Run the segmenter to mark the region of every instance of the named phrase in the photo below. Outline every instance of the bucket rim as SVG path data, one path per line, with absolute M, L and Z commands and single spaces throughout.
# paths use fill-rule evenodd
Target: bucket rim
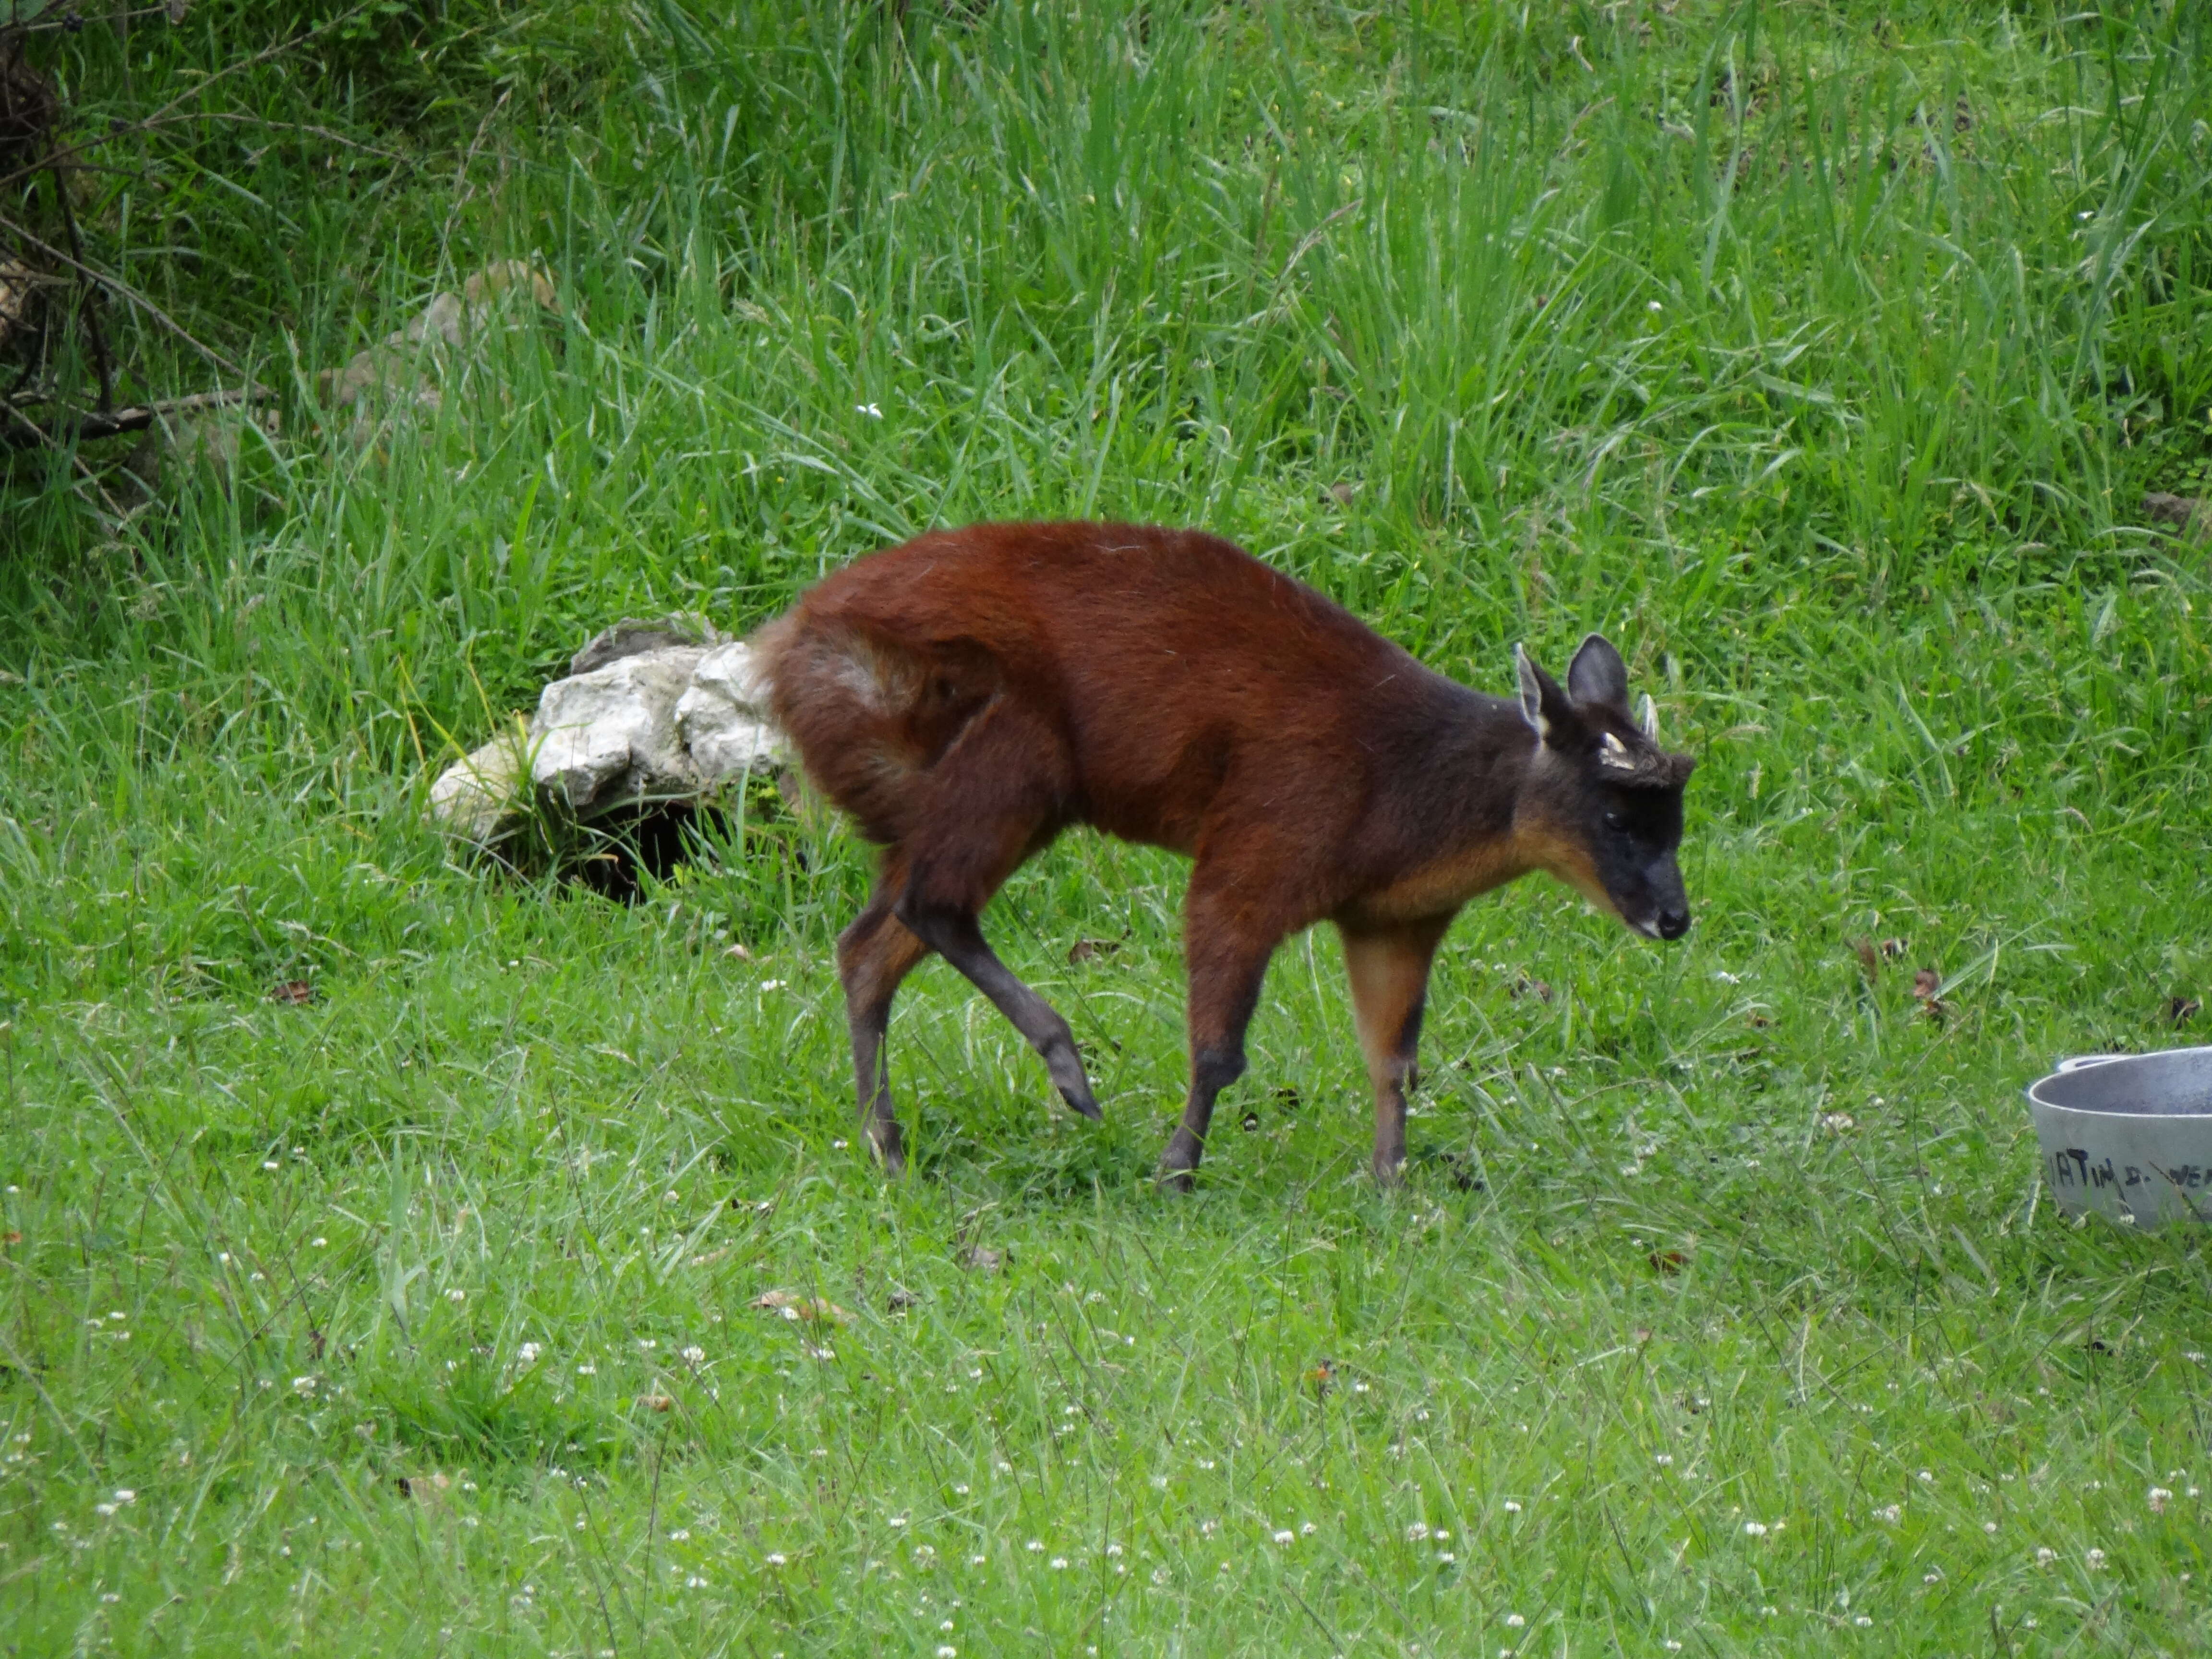
M 2065 1113 L 2102 1121 L 2132 1121 L 2169 1124 L 2200 1122 L 2212 1124 L 2212 1109 L 2198 1112 L 2143 1112 L 2070 1105 L 2044 1098 L 2038 1091 L 2081 1070 L 2128 1063 L 2164 1060 L 2185 1055 L 2212 1055 L 2212 1045 L 2197 1044 L 2134 1054 L 2088 1054 L 2068 1057 L 2057 1061 L 2051 1071 L 2024 1087 L 2023 1093 L 2031 1108 L 2043 1111 Z

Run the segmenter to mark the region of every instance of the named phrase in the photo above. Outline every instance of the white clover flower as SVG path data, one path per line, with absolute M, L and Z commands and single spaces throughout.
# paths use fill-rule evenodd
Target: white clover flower
M 1865 1614 L 1859 1614 L 1855 1617 L 1853 1621 L 1856 1626 L 1863 1628 L 1871 1627 L 1874 1622 L 1873 1619 L 1869 1616 Z
M 1050 1568 L 1056 1571 L 1066 1570 L 1070 1564 L 1066 1557 L 1054 1556 L 1048 1564 Z
M 2057 1551 L 2046 1547 L 2039 1547 L 2035 1553 L 2035 1563 L 2039 1567 L 2047 1567 L 2057 1559 Z
M 1875 1518 L 1888 1523 L 1895 1524 L 1902 1519 L 1902 1505 L 1893 1504 L 1875 1510 L 1874 1514 Z
M 1123 1546 L 1117 1542 L 1110 1542 L 1105 1547 L 1104 1553 L 1108 1558 L 1119 1558 L 1124 1553 Z
M 2153 1513 L 2162 1513 L 2174 1494 L 2168 1488 L 2154 1486 L 2148 1489 L 2147 1499 L 2149 1507 Z
M 292 1379 L 292 1386 L 295 1392 L 303 1396 L 313 1395 L 319 1385 L 319 1379 L 313 1376 L 300 1376 Z
M 1272 1533 L 1273 1542 L 1279 1546 L 1288 1546 L 1295 1541 L 1296 1534 L 1290 1529 L 1278 1529 Z
M 766 1565 L 771 1567 L 779 1568 L 787 1565 L 787 1557 L 781 1553 L 770 1553 L 764 1558 Z
M 1983 1523 L 1983 1530 L 1989 1534 L 1995 1534 L 1999 1529 L 1998 1523 L 1993 1520 Z
M 1041 1540 L 1030 1540 L 1026 1544 L 1024 1547 L 1030 1553 L 1041 1553 L 1044 1552 L 1045 1547 Z
M 1504 1617 L 1504 1623 L 1507 1627 L 1517 1629 L 1524 1627 L 1526 1621 L 1524 1617 L 1517 1613 L 1510 1613 Z
M 1425 1540 L 1429 1535 L 1429 1528 L 1424 1523 L 1417 1522 L 1407 1526 L 1405 1535 L 1408 1542 L 1417 1542 Z
M 1500 1505 L 1505 1514 L 1516 1514 L 1522 1512 L 1523 1507 L 1518 1501 L 1508 1499 Z
M 448 1289 L 446 1292 L 446 1299 L 453 1304 L 459 1304 L 465 1302 L 467 1294 L 465 1289 L 456 1287 Z
M 1301 1524 L 1299 1530 L 1302 1536 L 1313 1536 L 1318 1530 L 1316 1523 L 1309 1521 Z
M 2086 1552 L 2085 1557 L 2086 1564 L 2091 1571 L 2101 1570 L 2106 1564 L 2106 1552 L 2100 1548 L 2092 1547 Z
M 526 1341 L 520 1345 L 516 1352 L 517 1363 L 526 1365 L 534 1364 L 543 1352 L 542 1345 L 534 1341 Z
M 586 1363 L 576 1365 L 576 1375 L 586 1376 L 596 1375 L 596 1364 Z
M 1747 1536 L 1761 1537 L 1766 1535 L 1769 1529 L 1766 1524 L 1754 1520 L 1744 1522 L 1742 1530 Z
M 936 1659 L 957 1659 L 957 1649 L 950 1644 L 939 1645 L 935 1650 Z

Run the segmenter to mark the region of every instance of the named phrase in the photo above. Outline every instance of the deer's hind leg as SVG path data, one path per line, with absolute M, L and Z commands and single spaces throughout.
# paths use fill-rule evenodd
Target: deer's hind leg
M 938 951 L 992 1001 L 1044 1060 L 1053 1081 L 1070 1108 L 1088 1118 L 1101 1116 L 1069 1027 L 1059 1012 L 1011 971 L 989 947 L 980 928 L 979 913 L 1016 868 L 1052 839 L 1062 824 L 1073 769 L 1062 738 L 1042 715 L 1011 696 L 997 696 L 967 724 L 934 765 L 915 779 L 904 848 L 910 872 L 893 915 L 926 948 Z
M 893 909 L 908 878 L 904 849 L 894 846 L 885 850 L 877 885 L 862 913 L 838 936 L 836 961 L 846 1000 L 857 1086 L 860 1128 L 888 1174 L 897 1175 L 904 1169 L 902 1135 L 895 1115 L 884 1042 L 893 998 L 902 980 L 928 954 L 928 947 L 897 919 Z

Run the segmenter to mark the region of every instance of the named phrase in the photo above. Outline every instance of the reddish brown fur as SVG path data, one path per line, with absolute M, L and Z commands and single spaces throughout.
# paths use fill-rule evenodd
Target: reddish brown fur
M 1009 873 L 1071 823 L 1185 853 L 1196 860 L 1186 904 L 1194 1088 L 1165 1170 L 1183 1182 L 1199 1160 L 1214 1095 L 1243 1070 L 1243 1036 L 1272 950 L 1286 935 L 1324 918 L 1342 928 L 1379 1109 L 1375 1167 L 1387 1180 L 1403 1157 L 1403 1091 L 1430 957 L 1452 915 L 1474 895 L 1540 867 L 1610 903 L 1583 833 L 1590 757 L 1536 740 L 1521 708 L 1439 677 L 1320 594 L 1206 534 L 1113 525 L 988 525 L 928 535 L 834 573 L 756 639 L 775 710 L 815 784 L 887 851 L 876 896 L 840 941 L 863 1114 L 876 1150 L 895 1168 L 902 1156 L 880 1049 L 896 982 L 933 948 L 968 974 L 1037 1046 L 1072 1106 L 1097 1112 L 1065 1023 L 991 955 L 974 920 Z M 1620 732 L 1649 765 L 1666 762 L 1620 714 L 1560 702 L 1559 716 L 1589 750 L 1601 729 Z

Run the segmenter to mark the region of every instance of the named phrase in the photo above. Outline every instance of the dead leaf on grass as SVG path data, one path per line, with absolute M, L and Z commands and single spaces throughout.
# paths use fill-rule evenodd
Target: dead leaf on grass
M 2168 998 L 2166 1012 L 2168 1023 L 2178 1026 L 2187 1022 L 2202 1011 L 2202 1004 L 2199 999 L 2179 995 Z
M 1121 940 L 1091 939 L 1079 939 L 1071 947 L 1067 954 L 1067 960 L 1071 965 L 1079 965 L 1103 959 L 1116 953 L 1121 947 Z
M 1912 994 L 1920 1004 L 1923 1011 L 1931 1020 L 1939 1022 L 1954 1012 L 1953 1006 L 1941 999 L 1942 977 L 1935 969 L 1924 968 L 1915 972 Z
M 750 1302 L 748 1306 L 756 1310 L 775 1311 L 787 1319 L 807 1322 L 826 1321 L 841 1326 L 849 1323 L 852 1315 L 826 1298 L 805 1297 L 791 1291 L 776 1289 L 769 1291 Z
M 1005 1252 L 980 1244 L 975 1244 L 968 1247 L 958 1257 L 960 1265 L 968 1269 L 994 1275 L 1002 1270 L 1005 1260 Z
M 304 980 L 293 980 L 281 982 L 272 988 L 269 994 L 270 1000 L 277 1003 L 297 1006 L 307 1006 L 315 1000 L 316 993 L 313 983 Z

